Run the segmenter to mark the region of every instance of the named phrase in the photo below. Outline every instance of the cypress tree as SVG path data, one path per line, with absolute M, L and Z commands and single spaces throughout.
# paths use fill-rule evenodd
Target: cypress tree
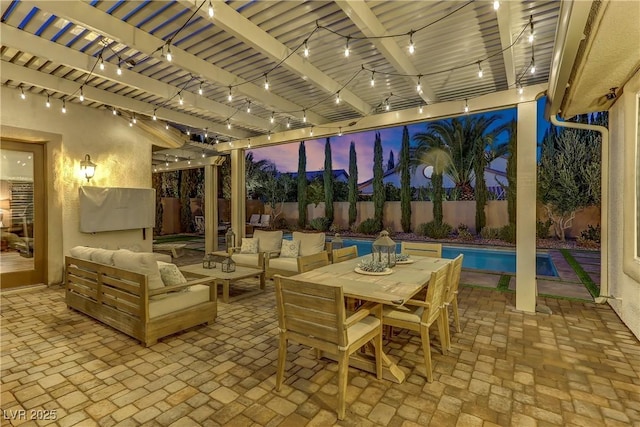
M 357 215 L 357 210 L 356 206 L 357 198 L 357 182 L 358 176 L 357 163 L 357 159 L 355 147 L 355 143 L 352 141 L 350 145 L 349 162 L 348 198 L 349 203 L 348 220 L 349 226 L 351 226 L 355 223 Z
M 334 218 L 333 203 L 334 196 L 333 185 L 332 160 L 331 155 L 331 151 L 330 138 L 327 138 L 325 145 L 325 153 L 324 172 L 323 176 L 324 180 L 325 206 L 325 215 L 329 220 L 332 224 Z
M 410 175 L 409 169 L 410 169 L 409 161 L 410 139 L 407 126 L 404 126 L 403 130 L 402 143 L 400 153 L 400 163 L 399 163 L 401 179 L 400 197 L 401 205 L 401 224 L 404 232 L 410 232 L 411 226 L 411 198 Z
M 298 206 L 299 215 L 298 222 L 299 227 L 304 228 L 307 221 L 307 189 L 306 166 L 306 151 L 304 141 L 301 141 L 299 147 L 299 158 L 297 182 Z
M 375 137 L 373 167 L 373 191 L 374 213 L 374 218 L 380 230 L 383 228 L 383 211 L 385 199 L 385 191 L 383 181 L 383 152 L 380 133 L 376 132 Z

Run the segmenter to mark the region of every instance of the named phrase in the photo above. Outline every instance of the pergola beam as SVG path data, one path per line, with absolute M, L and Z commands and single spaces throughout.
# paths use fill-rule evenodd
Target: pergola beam
M 215 0 L 215 21 L 217 26 L 254 49 L 276 62 L 285 61 L 281 64 L 289 70 L 327 93 L 335 93 L 339 91 L 342 100 L 360 114 L 367 115 L 371 112 L 371 106 L 341 84 L 295 53 L 268 33 L 237 12 L 223 1 Z M 177 0 L 186 7 L 195 8 L 194 2 L 190 0 Z M 202 7 L 197 13 L 204 17 L 208 17 L 206 9 Z M 308 117 L 311 123 L 319 123 Z
M 388 34 L 387 30 L 377 17 L 364 1 L 360 0 L 343 0 L 335 2 L 355 24 L 366 37 L 380 37 Z M 378 50 L 395 69 L 399 73 L 416 76 L 420 74 L 404 52 L 398 45 L 395 40 L 388 38 L 373 38 L 369 41 L 375 45 Z M 438 100 L 436 93 L 425 81 L 421 81 L 422 91 L 419 95 L 427 103 L 431 103 Z M 410 86 L 415 86 L 418 81 L 410 77 L 404 77 Z
M 63 45 L 42 38 L 2 23 L 0 29 L 2 36 L 2 44 L 42 58 L 46 58 L 56 64 L 62 64 L 86 73 L 90 73 L 96 76 L 140 90 L 165 99 L 171 99 L 182 89 L 134 72 L 125 72 L 120 76 L 114 76 L 112 72 L 100 71 L 99 67 L 95 67 L 97 58 L 68 48 Z M 248 114 L 225 105 L 183 90 L 182 95 L 185 103 L 197 109 L 226 117 L 234 115 L 244 123 L 249 123 L 254 126 L 267 130 L 270 126 L 267 120 Z M 217 126 L 216 132 L 235 138 L 239 138 L 241 134 L 234 129 L 229 130 L 223 126 L 215 125 L 213 121 L 208 127 L 212 129 Z
M 161 39 L 103 12 L 87 3 L 78 1 L 53 1 L 38 3 L 38 7 L 48 11 L 58 16 L 110 38 L 151 57 L 165 42 Z M 290 114 L 301 119 L 303 107 L 264 89 L 177 47 L 172 45 L 173 64 L 202 78 L 222 86 L 237 85 L 237 91 L 261 104 L 267 109 L 279 111 L 299 111 Z M 309 110 L 307 114 L 308 119 L 316 123 L 327 123 L 327 119 Z
M 516 83 L 516 79 L 515 64 L 512 45 L 513 43 L 513 36 L 511 32 L 511 14 L 509 2 L 505 2 L 497 11 L 497 19 L 502 51 L 503 60 L 504 64 L 508 87 L 511 88 L 515 87 Z

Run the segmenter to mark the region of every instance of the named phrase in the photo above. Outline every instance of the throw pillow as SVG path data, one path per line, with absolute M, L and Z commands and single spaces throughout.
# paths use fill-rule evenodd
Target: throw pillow
M 187 280 L 179 269 L 175 264 L 158 261 L 157 262 L 161 278 L 165 286 L 172 286 L 187 283 Z
M 257 254 L 258 252 L 259 239 L 255 238 L 243 238 L 240 253 L 243 254 Z
M 91 261 L 91 255 L 95 249 L 95 248 L 91 247 L 81 246 L 77 246 L 70 249 L 70 254 L 72 257 L 84 260 Z
M 300 241 L 296 240 L 287 240 L 283 239 L 281 247 L 280 256 L 282 258 L 297 258 L 299 254 L 300 248 Z

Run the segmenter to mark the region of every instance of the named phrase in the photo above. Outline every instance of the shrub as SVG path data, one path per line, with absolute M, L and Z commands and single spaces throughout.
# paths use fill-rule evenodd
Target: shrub
M 359 233 L 368 234 L 375 234 L 381 231 L 380 223 L 373 218 L 368 218 L 362 222 L 358 225 L 357 230 Z
M 496 228 L 483 227 L 479 235 L 484 239 L 491 240 L 499 239 L 500 237 L 500 229 Z
M 443 223 L 439 224 L 432 220 L 431 222 L 420 224 L 417 231 L 418 234 L 436 239 L 440 239 L 448 237 L 452 230 L 451 224 Z
M 548 220 L 543 222 L 543 221 L 538 220 L 536 223 L 536 234 L 537 238 L 544 239 L 548 237 L 549 235 L 549 229 L 553 223 L 553 221 L 549 219 Z
M 331 220 L 329 218 L 325 217 L 318 217 L 309 221 L 309 226 L 313 229 L 319 231 L 327 231 L 329 228 L 331 224 Z
M 594 227 L 592 225 L 588 225 L 587 229 L 582 231 L 581 234 L 581 238 L 585 240 L 590 240 L 594 242 L 599 243 L 601 242 L 601 231 L 600 226 L 599 224 Z
M 458 239 L 464 241 L 470 241 L 474 240 L 474 237 L 468 229 L 460 229 L 459 227 L 458 232 Z
M 510 243 L 515 243 L 516 241 L 516 228 L 515 224 L 509 224 L 502 227 L 499 231 L 499 237 L 500 239 Z

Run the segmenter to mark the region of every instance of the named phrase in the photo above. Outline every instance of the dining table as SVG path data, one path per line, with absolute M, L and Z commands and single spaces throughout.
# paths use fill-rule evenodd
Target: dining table
M 367 255 L 338 263 L 325 266 L 293 276 L 293 279 L 320 284 L 338 284 L 342 286 L 345 298 L 351 298 L 364 301 L 369 301 L 395 307 L 401 306 L 427 286 L 432 272 L 453 261 L 445 258 L 419 257 L 411 257 L 407 260 L 382 273 L 370 273 L 362 271 L 358 266 L 372 260 L 372 255 Z M 399 383 L 404 381 L 406 377 L 405 373 L 390 356 L 385 353 L 383 348 L 382 354 L 383 372 L 383 378 Z M 375 358 L 370 353 L 356 352 L 350 357 L 350 365 L 369 372 L 375 373 Z M 330 355 L 322 353 L 322 356 L 330 358 Z

